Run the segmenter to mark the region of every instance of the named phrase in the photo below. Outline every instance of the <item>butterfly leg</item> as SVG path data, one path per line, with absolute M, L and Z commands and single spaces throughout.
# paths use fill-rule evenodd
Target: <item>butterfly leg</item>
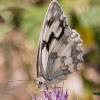
M 50 90 L 48 89 L 47 90 L 50 94 Z
M 51 89 L 60 89 L 61 91 L 61 87 L 54 87 Z
M 47 86 L 46 84 L 46 89 L 48 92 L 49 94 L 50 92 L 50 91 Z
M 43 90 L 36 91 L 34 94 L 34 95 L 38 93 L 42 92 L 46 89 L 41 89 Z

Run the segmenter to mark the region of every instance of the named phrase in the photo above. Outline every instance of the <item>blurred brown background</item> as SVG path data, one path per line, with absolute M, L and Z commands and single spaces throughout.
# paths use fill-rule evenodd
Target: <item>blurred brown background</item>
M 33 81 L 36 80 L 36 57 L 38 44 L 39 36 L 44 18 L 48 7 L 51 0 L 0 0 L 0 100 L 31 100 L 31 96 L 30 96 L 29 92 L 33 92 L 38 90 L 35 85 L 33 87 Z M 100 92 L 100 0 L 58 0 L 64 11 L 64 12 L 68 19 L 68 23 L 69 23 L 72 29 L 76 29 L 81 35 L 82 40 L 83 38 L 84 59 L 85 61 L 82 68 L 80 72 L 76 73 L 74 73 L 68 77 L 68 78 L 64 83 L 64 89 L 68 89 L 69 99 L 67 100 L 72 100 L 72 98 L 78 98 L 78 100 L 100 100 L 100 96 L 94 95 L 93 96 L 93 92 Z M 8 80 L 28 80 L 27 82 L 23 81 L 17 82 L 9 82 L 6 84 L 4 82 Z

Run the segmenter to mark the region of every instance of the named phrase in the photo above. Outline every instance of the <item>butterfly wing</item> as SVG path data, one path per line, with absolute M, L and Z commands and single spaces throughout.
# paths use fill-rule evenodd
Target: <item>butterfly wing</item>
M 53 32 L 56 31 L 59 24 L 59 19 L 62 13 L 63 13 L 58 5 L 57 1 L 52 1 L 47 11 L 46 15 L 42 28 L 39 40 L 38 52 L 37 57 L 37 77 L 41 76 L 46 77 L 46 71 L 48 59 L 49 55 L 51 51 L 50 49 L 49 51 L 49 47 L 52 41 L 54 36 Z M 58 30 L 58 35 L 59 35 L 61 30 L 62 29 Z
M 75 30 L 71 30 L 70 26 L 68 25 L 66 16 L 64 14 L 60 6 L 56 0 L 52 1 L 48 9 L 43 25 L 42 30 L 40 35 L 38 51 L 37 60 L 37 76 L 43 76 L 45 78 L 53 80 L 53 79 L 57 78 L 61 79 L 65 79 L 66 78 L 66 74 L 68 74 L 75 71 L 79 70 L 83 61 L 82 55 L 82 51 L 83 51 L 81 47 L 82 43 L 82 39 L 81 41 L 80 36 Z

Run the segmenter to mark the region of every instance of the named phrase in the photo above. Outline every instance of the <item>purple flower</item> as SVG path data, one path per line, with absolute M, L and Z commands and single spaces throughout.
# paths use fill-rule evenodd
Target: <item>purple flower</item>
M 43 98 L 38 97 L 40 98 L 34 98 L 36 97 L 31 94 L 32 98 L 32 100 L 68 100 L 68 95 L 66 90 L 66 93 L 63 93 L 63 90 L 57 90 L 55 88 L 53 92 L 49 92 L 49 93 L 45 91 L 43 91 Z

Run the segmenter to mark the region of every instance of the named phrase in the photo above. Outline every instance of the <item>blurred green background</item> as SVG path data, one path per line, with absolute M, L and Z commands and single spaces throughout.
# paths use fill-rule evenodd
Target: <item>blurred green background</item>
M 44 19 L 47 9 L 51 1 L 52 0 L 0 0 L 0 100 L 31 100 L 31 96 L 30 96 L 28 91 L 32 92 L 37 91 L 35 84 L 33 86 L 33 82 L 36 78 L 36 57 L 39 38 L 39 37 Z M 69 99 L 67 100 L 72 100 L 72 98 L 75 98 L 79 100 L 100 100 L 100 96 L 96 95 L 93 95 L 94 92 L 100 92 L 100 0 L 58 0 L 59 4 L 61 5 L 64 12 L 72 29 L 76 29 L 81 35 L 82 40 L 83 38 L 84 59 L 85 61 L 81 70 L 79 73 L 75 73 L 71 75 L 65 83 L 65 85 L 64 85 L 67 90 L 68 87 Z M 9 82 L 6 84 L 4 82 L 8 80 L 30 80 L 27 82 Z

